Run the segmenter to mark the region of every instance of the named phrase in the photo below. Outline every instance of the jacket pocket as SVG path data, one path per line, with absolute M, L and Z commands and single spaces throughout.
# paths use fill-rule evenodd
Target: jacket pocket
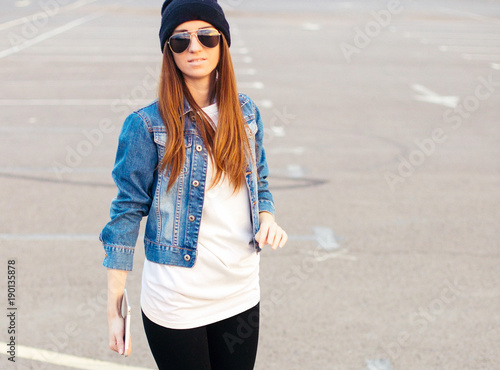
M 164 147 L 166 146 L 166 132 L 157 132 L 155 131 L 153 135 L 154 135 L 154 142 L 158 145 Z

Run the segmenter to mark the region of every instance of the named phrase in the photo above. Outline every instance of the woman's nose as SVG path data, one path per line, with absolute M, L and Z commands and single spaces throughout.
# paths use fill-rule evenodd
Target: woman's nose
M 202 49 L 202 47 L 196 35 L 197 34 L 192 34 L 188 51 L 191 52 L 196 52 Z

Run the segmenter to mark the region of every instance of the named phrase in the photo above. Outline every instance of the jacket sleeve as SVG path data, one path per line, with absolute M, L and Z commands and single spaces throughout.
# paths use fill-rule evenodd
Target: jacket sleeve
M 267 178 L 269 175 L 269 170 L 267 162 L 266 155 L 263 144 L 264 134 L 264 129 L 262 119 L 259 110 L 253 101 L 252 102 L 258 130 L 255 135 L 257 169 L 258 175 L 258 186 L 259 212 L 265 211 L 275 215 L 275 207 L 273 197 L 268 188 L 268 183 Z
M 113 179 L 118 189 L 117 195 L 111 203 L 110 212 L 111 219 L 102 231 L 99 237 L 102 242 L 106 255 L 102 264 L 107 268 L 131 271 L 133 266 L 133 257 L 141 220 L 144 216 L 148 215 L 152 202 L 152 188 L 158 163 L 157 150 L 153 138 L 153 134 L 138 113 L 133 113 L 125 120 L 120 134 L 115 163 L 112 173 Z

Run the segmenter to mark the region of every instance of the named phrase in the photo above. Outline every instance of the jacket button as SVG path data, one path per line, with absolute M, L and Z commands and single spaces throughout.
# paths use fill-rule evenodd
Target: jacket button
M 194 187 L 198 187 L 200 183 L 199 182 L 198 180 L 194 180 L 192 184 Z
M 184 256 L 184 260 L 186 261 L 190 261 L 191 257 L 187 254 L 185 255 Z
M 196 147 L 196 151 L 201 152 L 203 148 L 202 147 L 201 145 L 197 145 Z
M 195 216 L 191 215 L 188 217 L 189 221 L 193 222 L 194 220 L 195 222 Z
M 191 113 L 189 117 L 192 122 L 194 122 L 196 117 L 195 118 L 195 114 L 193 113 Z

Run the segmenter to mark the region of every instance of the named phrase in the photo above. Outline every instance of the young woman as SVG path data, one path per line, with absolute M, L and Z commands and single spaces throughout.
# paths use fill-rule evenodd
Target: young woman
M 146 257 L 142 277 L 141 304 L 144 326 L 150 347 L 159 369 L 252 369 L 255 361 L 259 329 L 259 251 L 266 245 L 283 247 L 288 236 L 274 221 L 274 203 L 267 184 L 268 169 L 263 146 L 263 126 L 258 109 L 247 96 L 237 93 L 234 73 L 230 53 L 230 29 L 222 10 L 215 0 L 168 0 L 163 4 L 160 37 L 163 59 L 158 100 L 130 115 L 125 121 L 120 136 L 113 176 L 119 192 L 111 205 L 111 219 L 100 235 L 106 254 L 103 265 L 108 268 L 108 303 L 109 345 L 112 350 L 124 355 L 124 325 L 120 310 L 127 272 L 132 270 L 133 256 L 141 219 L 148 215 L 144 240 Z

